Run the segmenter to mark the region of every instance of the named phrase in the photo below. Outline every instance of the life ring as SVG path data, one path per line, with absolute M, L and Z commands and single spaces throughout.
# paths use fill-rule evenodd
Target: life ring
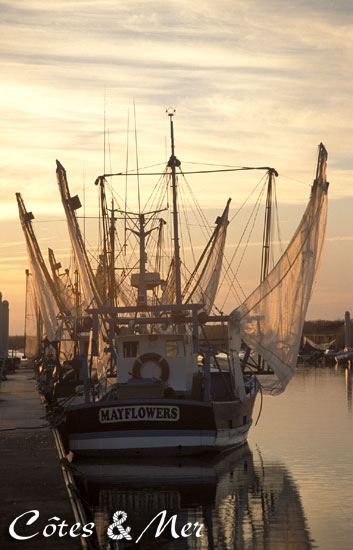
M 156 353 L 151 352 L 143 354 L 137 358 L 133 366 L 132 373 L 133 378 L 138 379 L 142 379 L 141 373 L 143 365 L 148 361 L 152 361 L 156 363 L 160 367 L 161 373 L 160 379 L 164 382 L 168 381 L 169 375 L 169 366 L 167 360 L 163 357 Z

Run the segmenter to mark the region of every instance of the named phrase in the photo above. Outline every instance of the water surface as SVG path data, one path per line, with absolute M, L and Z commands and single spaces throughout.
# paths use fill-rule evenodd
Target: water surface
M 89 503 L 97 529 L 98 538 L 97 547 L 104 549 L 123 549 L 132 548 L 180 550 L 184 549 L 251 550 L 301 550 L 315 548 L 326 550 L 345 550 L 353 547 L 353 457 L 352 370 L 340 367 L 300 367 L 286 392 L 278 397 L 265 396 L 259 423 L 250 430 L 249 444 L 223 456 L 192 459 L 142 459 L 95 463 L 83 462 L 76 465 L 86 477 L 83 486 L 84 496 Z M 124 510 L 129 515 L 125 524 L 131 526 L 132 541 L 113 541 L 105 536 L 115 510 Z M 157 521 L 147 530 L 138 544 L 134 542 L 156 515 L 163 510 L 167 510 L 167 519 L 176 514 L 175 534 L 180 536 L 173 539 L 170 526 L 156 539 Z M 182 527 L 188 523 L 192 524 L 187 533 L 191 532 L 196 522 L 203 525 L 201 538 L 196 536 L 195 531 L 188 537 L 181 537 Z M 255 421 L 260 405 L 260 398 L 255 409 Z

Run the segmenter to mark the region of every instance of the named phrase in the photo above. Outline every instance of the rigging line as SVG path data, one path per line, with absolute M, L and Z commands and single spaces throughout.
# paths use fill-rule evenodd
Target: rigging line
M 235 274 L 237 275 L 239 271 L 240 267 L 249 243 L 255 224 L 258 214 L 261 203 L 261 200 L 263 196 L 265 190 L 265 186 L 264 186 L 258 202 L 252 225 L 249 232 L 248 238 L 247 240 L 241 257 Z
M 159 201 L 157 205 L 156 209 L 161 209 L 164 198 L 166 194 L 166 188 L 168 185 L 169 181 L 166 172 L 165 175 L 161 176 L 158 181 L 156 185 L 147 202 L 146 207 L 146 209 L 149 204 L 151 204 L 151 209 L 153 204 L 153 200 L 157 200 L 157 194 L 159 191 Z M 155 195 L 155 199 L 153 199 L 153 194 Z
M 120 210 L 120 204 L 124 204 L 124 198 L 119 194 L 117 190 L 114 189 L 112 185 L 109 181 L 105 179 L 105 184 L 112 196 L 112 197 L 116 203 L 116 205 Z
M 156 210 L 160 210 L 164 201 L 166 193 L 167 193 L 167 186 L 161 185 L 160 184 L 159 198 L 157 203 Z M 147 238 L 146 243 L 146 247 L 149 243 L 151 238 L 154 242 L 158 243 L 157 242 L 155 238 L 154 240 L 153 234 L 154 233 L 150 233 Z M 159 219 L 156 215 L 155 217 L 155 221 L 158 221 L 158 225 L 159 223 Z M 163 179 L 160 179 L 160 183 L 163 183 Z M 157 223 L 154 227 L 158 227 Z M 155 246 L 153 249 L 154 250 Z
M 195 227 L 202 228 L 200 227 L 208 228 L 209 230 L 210 226 L 208 223 L 207 225 L 198 223 L 192 223 L 188 222 L 188 224 L 185 223 L 187 222 L 180 222 L 180 225 L 186 226 L 187 225 L 190 227 Z M 192 212 L 192 209 L 191 210 Z
M 113 189 L 112 185 L 106 180 L 106 185 L 110 192 L 111 192 L 112 196 L 116 202 L 119 210 L 119 202 L 124 203 L 124 200 L 117 191 Z M 126 220 L 129 220 L 129 218 L 125 214 Z M 128 207 L 128 205 L 126 202 L 126 206 Z M 126 229 L 128 230 L 129 228 L 127 227 Z M 126 245 L 127 247 L 127 242 Z
M 109 159 L 109 163 L 110 169 L 112 172 L 112 165 L 111 148 L 110 136 L 110 132 L 109 127 L 107 131 L 108 139 L 108 145 Z M 111 180 L 111 185 L 113 188 L 113 183 Z
M 241 243 L 244 237 L 251 220 L 256 208 L 258 204 L 261 199 L 265 189 L 266 181 L 263 185 L 262 189 L 255 203 L 251 212 L 248 220 L 242 233 L 239 241 L 236 247 L 231 259 L 229 263 L 229 266 L 231 266 L 238 251 Z
M 153 205 L 153 199 L 154 195 L 157 195 L 157 193 L 161 184 L 163 181 L 163 176 L 161 176 L 157 181 L 152 191 L 149 196 L 145 205 L 143 209 L 143 211 L 147 211 L 149 204 Z
M 210 170 L 188 171 L 180 171 L 184 174 L 200 174 L 215 173 L 230 172 L 245 171 L 260 170 L 264 170 L 268 171 L 271 167 L 241 167 L 239 168 L 220 169 L 214 170 Z M 106 174 L 101 175 L 100 177 L 124 176 L 128 175 L 129 176 L 133 176 L 138 174 L 140 176 L 152 176 L 163 175 L 163 172 L 159 172 L 139 173 L 138 167 L 134 173 L 130 172 L 128 173 L 122 172 Z
M 102 240 L 103 242 L 104 238 L 102 235 L 102 230 L 101 205 L 101 190 L 98 185 L 98 190 L 97 188 L 98 194 L 98 247 L 97 245 L 98 250 L 102 248 Z M 104 229 L 103 232 L 104 234 Z
M 33 223 L 34 228 L 37 224 L 43 223 L 58 222 L 67 222 L 67 219 L 65 218 L 61 218 L 63 219 L 57 219 L 39 220 L 35 220 Z M 80 218 L 78 215 L 77 218 Z
M 136 119 L 135 98 L 133 99 L 134 115 L 135 136 L 135 143 L 136 163 L 136 173 L 137 177 L 138 195 L 138 201 L 139 215 L 141 211 L 140 198 L 140 188 L 139 177 L 138 156 L 137 136 Z
M 127 231 L 127 221 L 126 217 L 127 205 L 127 201 L 128 187 L 127 183 L 128 179 L 126 175 L 125 182 L 125 210 L 124 231 L 124 251 L 126 256 L 127 239 L 126 237 Z M 128 109 L 127 126 L 127 134 L 126 155 L 126 173 L 128 172 L 129 154 L 129 111 Z
M 309 187 L 310 187 L 311 189 L 312 185 L 307 183 L 285 175 L 281 173 L 281 178 L 284 178 Z M 314 170 L 313 179 L 315 178 L 315 168 Z
M 183 160 L 183 165 L 188 164 L 196 165 L 211 166 L 215 166 L 227 168 L 237 168 L 239 169 L 243 167 L 236 165 L 219 164 L 202 162 L 197 162 L 187 161 Z
M 188 293 L 188 301 L 192 295 L 195 291 L 203 276 L 206 270 L 210 255 L 214 247 L 214 244 L 218 236 L 219 232 L 219 226 L 216 226 L 211 236 L 206 245 L 201 252 L 201 254 L 194 268 L 191 276 L 188 280 L 183 290 L 183 298 Z M 205 257 L 207 259 L 200 275 L 198 274 L 198 270 L 202 263 Z M 191 293 L 189 291 L 191 285 L 196 277 L 199 279 L 194 284 Z M 210 246 L 211 248 L 210 252 L 209 250 Z
M 193 201 L 196 208 L 195 215 L 196 221 L 197 219 L 196 213 L 198 214 L 200 219 L 202 223 L 199 222 L 199 226 L 205 239 L 208 239 L 212 233 L 212 229 L 198 202 L 187 180 L 182 172 L 181 172 L 183 179 Z M 194 209 L 190 201 L 189 202 L 192 212 Z M 203 230 L 204 227 L 206 231 Z
M 132 235 L 134 239 L 133 243 L 134 243 L 130 249 L 130 261 L 133 259 L 134 255 L 137 256 L 136 250 L 139 245 L 139 241 L 137 237 L 133 232 Z M 127 239 L 130 241 L 131 243 L 131 239 Z M 140 259 L 136 260 L 139 261 L 139 260 Z
M 256 201 L 246 225 L 236 248 L 229 263 L 230 267 L 231 266 L 238 251 L 246 231 L 254 214 L 256 208 L 257 206 L 257 212 L 255 213 L 255 217 L 245 248 L 246 249 L 254 226 L 261 201 L 266 186 L 266 182 L 265 182 L 259 195 L 257 201 Z M 237 275 L 244 255 L 244 250 L 236 271 L 235 272 L 235 276 Z M 222 305 L 221 309 L 223 309 L 226 301 L 229 295 L 230 290 L 228 290 L 226 297 Z M 221 286 L 222 286 L 226 275 L 229 270 L 229 266 L 222 280 Z
M 223 279 L 223 281 L 225 277 L 231 286 L 234 284 L 234 280 L 237 283 L 245 299 L 246 295 L 240 282 L 233 270 L 232 266 L 225 254 L 224 254 L 223 258 L 227 268 Z M 238 293 L 235 289 L 232 289 L 232 291 L 235 296 L 239 301 L 239 304 L 241 301 L 240 297 Z M 229 270 L 230 272 L 233 277 L 233 279 L 231 279 L 228 273 Z M 221 285 L 219 285 L 216 295 L 217 296 L 219 289 Z M 231 219 L 234 219 L 234 215 L 233 218 Z
M 288 261 L 288 267 L 282 276 L 276 284 L 265 293 L 249 310 L 247 307 L 247 312 L 240 318 L 242 319 L 245 317 L 255 308 L 272 292 L 280 285 L 294 265 L 300 255 L 304 247 L 307 243 L 307 241 L 311 236 L 311 232 L 313 227 L 316 220 L 312 219 L 310 224 L 310 219 L 308 219 L 308 209 L 306 209 L 304 215 L 307 227 L 306 235 L 302 242 L 300 247 L 292 262 L 290 264 L 287 252 L 285 251 Z M 322 196 L 320 205 L 317 209 L 321 215 L 322 205 L 324 200 L 324 196 Z M 290 243 L 287 248 L 287 250 L 297 234 L 296 232 Z M 300 223 L 298 227 L 300 227 Z
M 281 255 L 282 255 L 283 251 L 281 233 L 280 229 L 279 216 L 278 205 L 277 200 L 277 196 L 275 178 L 274 181 L 274 191 L 275 207 L 276 217 L 277 231 L 277 235 L 279 243 Z
M 154 235 L 154 231 L 148 235 L 148 236 L 146 240 L 146 248 L 149 244 L 151 240 L 152 241 L 151 248 L 150 256 L 153 256 L 155 250 L 158 245 L 158 236 L 157 239 Z M 166 251 L 162 245 L 161 243 L 160 248 L 162 254 L 166 255 Z M 159 224 L 159 223 L 155 225 L 154 228 L 157 228 Z M 159 221 L 157 217 L 155 221 Z
M 185 272 L 184 276 L 186 281 L 187 280 L 190 279 L 190 278 L 193 274 L 189 269 L 185 262 L 182 262 L 183 267 Z M 211 302 L 210 296 L 206 291 L 200 282 L 201 281 L 199 281 L 197 286 L 203 295 Z M 211 307 L 217 309 L 215 310 L 220 311 L 215 305 L 213 302 Z M 240 298 L 238 295 L 238 297 L 240 303 Z
M 180 194 L 180 198 L 182 205 L 184 217 L 188 234 L 189 241 L 191 249 L 192 256 L 193 258 L 193 262 L 196 263 L 196 260 L 193 246 L 191 236 L 189 224 L 188 220 L 187 211 L 184 202 L 184 191 L 183 186 L 180 186 L 181 193 Z
M 136 168 L 132 168 L 131 170 L 126 170 L 126 172 L 121 172 L 117 174 L 104 174 L 98 177 L 107 177 L 117 175 L 136 175 Z M 151 165 L 147 165 L 139 168 L 140 172 L 142 170 L 166 165 L 166 162 L 162 162 L 160 163 L 153 164 Z M 162 175 L 162 173 L 161 173 L 157 175 Z
M 227 280 L 230 284 L 234 284 L 234 280 L 237 283 L 244 297 L 246 298 L 246 295 L 239 280 L 233 270 L 233 268 L 231 264 L 225 255 L 224 256 L 224 260 L 227 265 L 227 268 L 230 272 L 233 277 L 233 279 L 231 279 L 228 273 L 228 271 L 225 275 L 227 279 Z M 237 296 L 240 298 L 238 294 L 237 292 Z
M 225 261 L 227 262 L 226 271 L 224 277 L 228 281 L 230 290 L 240 303 L 241 303 L 242 300 L 238 292 L 234 286 L 234 282 L 236 282 L 238 286 L 244 297 L 246 299 L 246 295 L 240 282 L 237 276 L 234 272 L 231 265 L 228 261 L 226 257 L 224 256 Z M 219 284 L 215 298 L 215 301 L 217 296 L 217 295 L 221 286 Z M 230 275 L 228 274 L 229 270 L 234 279 L 231 279 Z
M 185 177 L 183 173 L 182 174 L 188 190 L 193 200 L 199 214 L 200 218 L 202 221 L 206 229 L 207 236 L 209 237 L 213 231 L 213 227 L 211 227 L 193 191 L 188 181 Z M 202 224 L 200 224 L 201 228 Z
M 266 176 L 266 174 L 260 178 L 260 179 L 251 192 L 245 200 L 237 210 L 234 214 L 229 222 L 230 223 L 232 222 L 242 209 L 251 197 L 256 190 L 257 188 L 264 179 Z
M 83 167 L 83 190 L 82 188 L 83 194 L 83 207 L 84 225 L 84 233 L 83 237 L 84 239 L 84 243 L 85 245 L 86 235 L 86 209 L 85 190 L 85 176 L 84 165 Z
M 198 203 L 198 202 L 186 178 L 184 176 L 184 180 L 190 193 L 194 200 L 194 202 L 199 213 L 201 220 L 203 219 L 205 224 L 204 226 L 199 223 L 199 228 L 205 227 L 208 233 L 207 238 L 209 238 L 212 231 L 202 210 Z M 240 289 L 245 297 L 246 297 L 245 293 L 238 279 L 234 273 L 230 265 L 229 264 L 228 260 L 224 255 L 224 258 L 228 265 L 230 269 L 233 276 L 233 280 L 230 284 L 234 284 L 234 280 L 236 281 Z M 232 288 L 232 292 L 236 294 L 237 299 L 241 302 L 238 292 Z M 231 281 L 228 273 L 226 273 L 227 280 Z M 218 292 L 220 284 L 217 291 Z M 265 177 L 264 175 L 262 179 Z M 205 235 L 203 231 L 204 237 Z
M 120 283 L 120 284 L 124 284 L 123 283 L 132 272 L 135 268 L 136 269 L 138 265 L 139 267 L 139 259 L 137 259 L 136 263 L 131 267 L 126 269 L 126 274 L 125 272 L 124 277 L 121 278 Z
M 210 250 L 207 255 L 203 266 L 201 272 L 196 274 L 195 270 L 193 274 L 197 275 L 197 279 L 190 291 L 187 289 L 188 296 L 187 300 L 188 302 L 196 291 L 197 293 L 197 287 L 201 285 L 202 278 L 204 278 L 206 286 L 207 287 L 212 277 L 207 276 L 209 272 L 210 263 L 212 254 L 215 249 L 216 244 L 221 230 L 221 226 L 217 226 L 214 231 L 214 232 L 206 246 L 205 253 L 210 246 Z M 203 253 L 197 266 L 197 270 L 203 259 L 204 255 Z
M 159 197 L 156 206 L 156 211 L 160 210 L 166 193 L 166 189 L 165 186 L 160 185 L 159 193 Z M 158 227 L 159 221 L 159 217 L 158 219 L 157 214 L 162 212 L 157 212 L 157 213 L 152 215 L 151 220 L 152 218 L 154 222 L 156 222 L 153 228 Z M 147 237 L 146 242 L 146 247 L 149 243 L 151 237 L 152 239 L 152 231 Z M 160 178 L 159 183 L 162 183 L 162 178 Z M 155 195 L 157 195 L 157 194 L 158 188 L 157 190 L 155 185 L 156 192 Z M 147 203 L 145 207 L 146 209 L 147 205 Z M 156 199 L 157 201 L 157 196 Z
M 202 294 L 210 301 L 210 296 L 206 291 L 204 287 L 199 282 L 198 286 Z M 193 274 L 189 269 L 185 263 L 184 262 L 184 267 L 187 273 L 189 279 Z M 212 309 L 214 309 L 219 313 L 223 315 L 223 313 L 213 302 L 212 307 Z M 235 288 L 233 290 L 237 299 L 238 299 L 239 303 L 241 303 L 241 299 Z M 216 297 L 214 300 L 215 301 Z
M 249 233 L 248 238 L 238 265 L 235 275 L 237 275 L 241 266 L 247 247 L 253 231 L 258 214 L 261 203 L 261 200 L 263 195 L 263 192 L 261 195 L 261 199 L 258 201 L 258 205 L 255 214 L 252 226 Z M 226 298 L 227 299 L 229 295 L 229 291 Z M 225 301 L 222 306 L 222 309 L 224 306 Z M 264 193 L 265 187 L 265 186 L 264 186 L 263 191 Z
M 180 233 L 181 244 L 181 248 L 182 256 L 184 259 L 185 260 L 185 254 L 184 239 L 183 232 Z M 180 267 L 183 268 L 184 274 L 183 272 L 184 280 L 185 281 L 181 281 L 181 288 L 185 282 L 187 276 L 185 268 L 185 261 L 182 261 L 179 263 L 181 264 Z M 180 218 L 180 214 L 178 212 L 178 218 Z M 181 272 L 181 269 L 180 270 Z
M 104 168 L 104 172 L 105 174 L 106 162 L 106 88 L 104 88 L 104 122 L 103 120 L 104 126 L 104 142 L 103 146 L 104 150 L 104 162 L 103 160 Z

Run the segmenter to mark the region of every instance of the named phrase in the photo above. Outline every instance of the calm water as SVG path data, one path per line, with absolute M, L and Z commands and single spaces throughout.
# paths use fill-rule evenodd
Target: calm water
M 85 474 L 84 495 L 90 506 L 97 529 L 99 541 L 97 549 L 123 549 L 134 548 L 175 550 L 192 549 L 240 550 L 244 549 L 297 550 L 316 548 L 331 550 L 347 550 L 353 547 L 353 452 L 352 371 L 344 368 L 306 368 L 300 367 L 284 395 L 277 397 L 265 397 L 262 413 L 258 425 L 250 430 L 249 445 L 217 459 L 130 460 L 100 464 L 82 463 L 76 465 Z M 157 522 L 144 534 L 138 544 L 133 543 L 156 515 L 166 509 L 168 518 L 177 513 L 176 533 L 180 535 L 184 524 L 198 522 L 204 525 L 202 538 L 196 536 L 173 538 L 169 526 L 158 538 L 154 538 Z M 112 513 L 122 509 L 129 515 L 124 525 L 131 526 L 132 541 L 112 541 L 105 535 L 112 520 Z M 256 418 L 260 402 L 259 398 L 255 414 Z

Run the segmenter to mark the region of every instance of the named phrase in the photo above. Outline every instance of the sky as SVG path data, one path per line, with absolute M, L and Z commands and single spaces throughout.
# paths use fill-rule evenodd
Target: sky
M 351 99 L 353 84 L 353 7 L 351 1 L 228 0 L 195 2 L 177 1 L 70 1 L 13 0 L 1 3 L 0 50 L 2 73 L 0 90 L 1 136 L 0 163 L 0 291 L 10 303 L 10 333 L 23 333 L 25 287 L 26 251 L 17 211 L 15 192 L 21 192 L 27 208 L 35 214 L 34 227 L 44 254 L 51 245 L 64 264 L 69 255 L 69 244 L 55 177 L 55 159 L 59 159 L 66 168 L 72 193 L 84 196 L 86 213 L 93 215 L 96 205 L 95 178 L 103 172 L 124 170 L 126 164 L 127 126 L 129 117 L 129 167 L 135 166 L 133 101 L 135 101 L 139 167 L 163 163 L 168 155 L 168 120 L 164 110 L 171 105 L 175 110 L 176 149 L 184 170 L 194 162 L 238 166 L 273 166 L 278 170 L 277 191 L 282 237 L 289 240 L 305 208 L 314 174 L 318 143 L 323 142 L 328 150 L 329 210 L 327 237 L 321 269 L 307 318 L 342 319 L 346 309 L 352 309 L 353 233 L 351 219 L 353 207 L 353 128 L 353 103 Z M 237 174 L 222 180 L 217 176 L 193 179 L 192 187 L 211 222 L 231 195 L 234 211 L 242 203 L 257 180 Z M 244 288 L 250 291 L 258 276 L 255 272 L 255 253 L 259 255 L 258 239 L 254 238 L 248 273 L 242 272 Z M 229 234 L 229 254 L 237 243 L 235 230 Z M 148 182 L 143 192 L 147 196 L 154 182 Z M 106 124 L 104 157 L 104 112 Z

